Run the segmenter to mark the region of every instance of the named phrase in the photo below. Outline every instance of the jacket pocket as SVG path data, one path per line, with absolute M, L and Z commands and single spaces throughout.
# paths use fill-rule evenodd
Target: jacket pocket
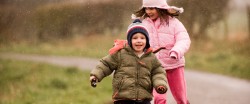
M 112 83 L 114 90 L 114 92 L 119 91 L 121 89 L 121 85 L 122 83 L 123 77 L 114 77 L 113 80 L 113 85 Z
M 117 95 L 121 89 L 121 85 L 122 83 L 123 77 L 114 77 L 112 83 L 113 90 L 114 94 L 113 92 L 113 98 L 117 96 Z
M 153 87 L 152 89 L 152 84 L 151 80 L 147 78 L 142 78 L 144 79 L 141 79 L 139 83 L 141 87 L 148 91 L 152 91 Z

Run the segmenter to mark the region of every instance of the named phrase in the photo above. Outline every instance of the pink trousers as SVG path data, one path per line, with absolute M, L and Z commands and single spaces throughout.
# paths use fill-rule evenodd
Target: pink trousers
M 178 104 L 189 104 L 189 102 L 187 98 L 186 83 L 184 76 L 184 67 L 180 67 L 175 69 L 169 70 L 166 71 L 167 75 L 168 85 L 169 83 L 169 88 L 171 91 L 173 96 L 177 103 Z M 158 94 L 154 89 L 153 93 L 154 97 L 154 104 L 167 104 L 167 98 L 166 100 L 167 94 Z

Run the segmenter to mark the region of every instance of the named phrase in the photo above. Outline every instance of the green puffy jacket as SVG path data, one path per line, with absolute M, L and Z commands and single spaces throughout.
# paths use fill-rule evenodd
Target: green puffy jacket
M 152 94 L 153 88 L 157 88 L 158 86 L 162 86 L 166 88 L 167 90 L 167 86 L 166 73 L 158 60 L 152 52 L 153 51 L 148 51 L 143 55 L 139 58 L 128 45 L 126 47 L 115 53 L 111 55 L 108 55 L 100 60 L 100 62 L 96 67 L 96 68 L 92 70 L 90 74 L 93 75 L 97 78 L 99 82 L 105 77 L 109 75 L 114 71 L 112 86 L 113 88 L 113 100 L 125 100 L 123 99 L 132 100 L 142 100 L 147 99 L 152 100 Z

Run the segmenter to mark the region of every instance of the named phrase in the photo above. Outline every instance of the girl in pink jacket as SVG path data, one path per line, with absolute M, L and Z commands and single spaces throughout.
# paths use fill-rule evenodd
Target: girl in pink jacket
M 143 18 L 143 24 L 147 27 L 149 34 L 150 44 L 153 48 L 154 50 L 162 47 L 166 49 L 164 49 L 159 51 L 156 55 L 157 57 L 160 61 L 166 71 L 167 75 L 166 74 L 167 77 L 170 89 L 174 98 L 178 104 L 189 104 L 187 97 L 186 83 L 184 75 L 184 71 L 185 61 L 184 55 L 188 50 L 190 46 L 191 42 L 191 41 L 187 32 L 187 31 L 184 26 L 175 16 L 183 12 L 183 8 L 178 8 L 173 6 L 169 6 L 166 1 L 167 0 L 143 0 L 143 4 L 141 9 L 134 14 L 136 15 L 134 16 Z M 166 104 L 166 94 L 159 94 L 154 91 L 154 104 Z

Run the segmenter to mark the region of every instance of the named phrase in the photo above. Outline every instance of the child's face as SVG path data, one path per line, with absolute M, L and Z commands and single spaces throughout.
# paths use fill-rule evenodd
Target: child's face
M 146 39 L 145 35 L 144 35 L 141 33 L 137 33 L 132 36 L 132 41 L 131 39 L 132 46 L 135 51 L 135 53 L 140 54 L 142 53 L 146 45 Z
M 145 8 L 145 11 L 147 15 L 148 15 L 150 19 L 155 20 L 157 19 L 159 15 L 156 9 L 157 8 L 147 7 L 149 8 Z

